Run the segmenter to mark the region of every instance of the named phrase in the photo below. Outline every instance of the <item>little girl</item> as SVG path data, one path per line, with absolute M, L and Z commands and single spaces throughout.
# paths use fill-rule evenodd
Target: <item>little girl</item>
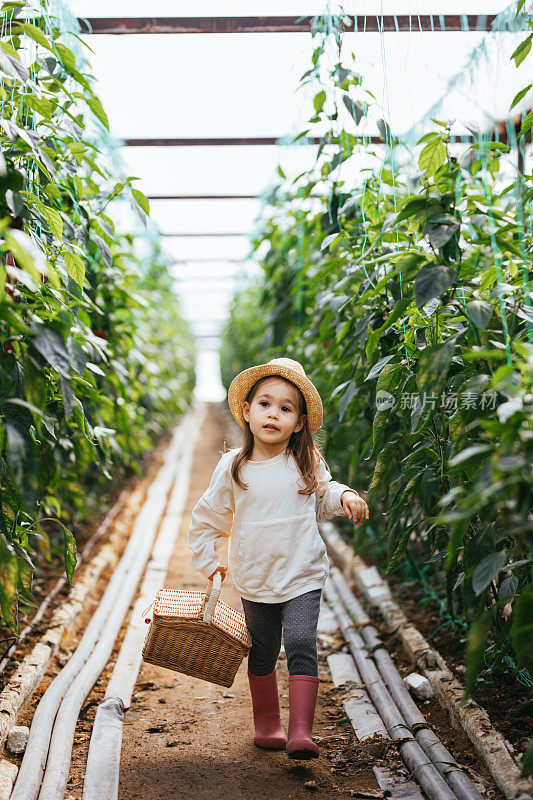
M 232 414 L 244 432 L 243 445 L 222 454 L 207 489 L 193 509 L 188 538 L 193 566 L 210 580 L 218 570 L 224 580 L 227 567 L 221 566 L 218 553 L 231 533 L 228 561 L 232 583 L 241 596 L 246 623 L 252 638 L 247 670 L 252 700 L 256 745 L 271 749 L 286 749 L 290 758 L 316 758 L 320 750 L 311 737 L 318 687 L 317 627 L 322 588 L 329 573 L 329 560 L 316 523 L 343 513 L 359 525 L 369 517 L 367 505 L 354 489 L 333 480 L 327 466 L 311 436 L 321 427 L 323 411 L 320 396 L 299 362 L 286 358 L 275 358 L 267 363 L 246 369 L 235 377 L 228 390 L 228 401 Z M 281 647 L 282 628 L 289 675 L 289 723 L 287 740 L 280 719 L 276 666 Z

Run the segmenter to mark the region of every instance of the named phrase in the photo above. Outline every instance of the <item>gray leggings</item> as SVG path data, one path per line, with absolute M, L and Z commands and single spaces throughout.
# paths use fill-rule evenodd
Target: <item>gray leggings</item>
M 302 594 L 283 602 L 275 603 L 264 603 L 248 600 L 241 597 L 246 623 L 252 637 L 252 644 L 248 657 L 248 670 L 254 675 L 268 675 L 274 670 L 281 647 L 282 628 L 289 675 L 300 674 L 318 677 L 317 636 L 317 627 L 322 589 L 318 588 Z

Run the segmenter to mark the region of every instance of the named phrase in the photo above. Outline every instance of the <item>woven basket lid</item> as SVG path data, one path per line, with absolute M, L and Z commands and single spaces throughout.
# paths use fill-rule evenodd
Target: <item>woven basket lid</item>
M 278 375 L 294 383 L 301 391 L 305 398 L 307 409 L 307 422 L 310 432 L 314 433 L 321 427 L 323 418 L 323 408 L 321 399 L 317 389 L 306 375 L 303 367 L 298 361 L 285 357 L 271 359 L 266 363 L 247 368 L 238 374 L 232 381 L 228 390 L 228 404 L 233 415 L 240 427 L 244 428 L 244 418 L 242 412 L 242 404 L 254 383 L 261 378 L 274 375 Z

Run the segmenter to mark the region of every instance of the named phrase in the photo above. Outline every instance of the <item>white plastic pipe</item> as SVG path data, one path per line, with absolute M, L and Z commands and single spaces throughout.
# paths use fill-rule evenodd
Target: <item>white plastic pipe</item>
M 102 703 L 97 707 L 89 749 L 83 789 L 82 800 L 117 800 L 120 774 L 120 760 L 123 726 L 124 710 L 130 707 L 132 693 L 142 660 L 142 648 L 147 631 L 142 611 L 153 599 L 158 589 L 163 586 L 180 527 L 190 482 L 190 470 L 194 450 L 206 407 L 202 405 L 202 412 L 194 422 L 191 438 L 187 441 L 187 446 L 162 525 L 147 567 L 140 595 L 134 607 L 126 634 Z
M 132 534 L 124 553 L 109 582 L 107 589 L 76 650 L 66 665 L 49 686 L 36 709 L 30 730 L 30 736 L 14 789 L 11 800 L 36 800 L 47 760 L 54 722 L 63 698 L 95 649 L 96 644 L 108 624 L 111 613 L 121 595 L 132 580 L 138 581 L 138 575 L 140 559 L 148 557 L 148 551 L 142 546 L 148 539 L 151 543 L 165 503 L 167 493 L 188 433 L 187 427 L 192 415 L 189 410 L 177 429 L 165 455 L 164 465 L 149 490 L 145 503 L 136 520 Z

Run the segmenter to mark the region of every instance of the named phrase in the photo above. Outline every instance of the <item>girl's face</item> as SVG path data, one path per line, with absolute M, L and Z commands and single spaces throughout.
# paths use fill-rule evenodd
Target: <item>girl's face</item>
M 251 403 L 243 401 L 243 417 L 249 423 L 252 434 L 266 444 L 274 444 L 278 445 L 288 442 L 292 433 L 300 431 L 305 423 L 305 414 L 299 420 L 299 390 L 290 382 L 278 377 L 272 377 L 262 381 Z

